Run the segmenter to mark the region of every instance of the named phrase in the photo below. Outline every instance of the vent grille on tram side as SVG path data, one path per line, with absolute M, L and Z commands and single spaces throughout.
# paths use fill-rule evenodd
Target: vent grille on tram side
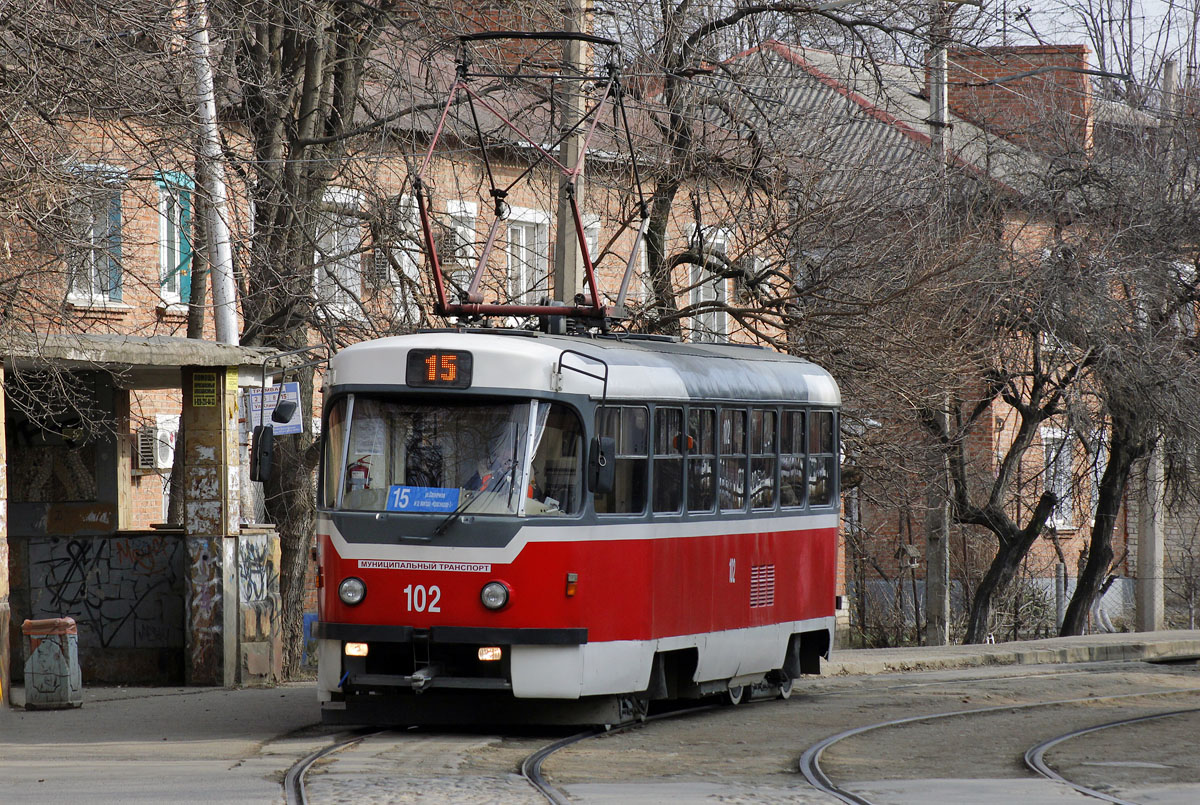
M 752 566 L 751 570 L 750 593 L 750 608 L 756 608 L 769 607 L 774 605 L 775 595 L 775 565 L 766 565 Z

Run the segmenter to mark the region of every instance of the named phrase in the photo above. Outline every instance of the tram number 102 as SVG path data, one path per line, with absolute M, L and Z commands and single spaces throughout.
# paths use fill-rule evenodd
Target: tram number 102
M 441 613 L 440 602 L 441 592 L 439 587 L 435 585 L 427 588 L 423 585 L 410 585 L 403 589 L 406 601 L 406 612 L 420 612 Z

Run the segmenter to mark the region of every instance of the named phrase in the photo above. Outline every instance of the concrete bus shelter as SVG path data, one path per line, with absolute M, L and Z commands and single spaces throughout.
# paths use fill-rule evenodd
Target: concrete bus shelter
M 11 677 L 22 674 L 23 654 L 20 625 L 25 618 L 72 616 L 80 623 L 80 659 L 85 681 L 235 686 L 278 679 L 282 661 L 279 624 L 279 540 L 271 527 L 244 525 L 240 505 L 241 467 L 238 420 L 238 384 L 258 386 L 262 365 L 275 351 L 180 338 L 91 334 L 43 336 L 7 344 L 0 373 L 4 395 L 22 386 L 20 407 L 0 397 L 0 650 L 0 707 L 7 703 Z M 133 439 L 129 435 L 130 390 L 179 389 L 182 394 L 182 440 L 175 453 L 183 458 L 184 522 L 141 531 L 129 529 Z M 70 422 L 61 427 L 28 417 L 24 409 L 39 402 L 24 380 L 65 381 L 100 416 L 116 426 L 83 434 L 70 415 L 57 414 Z M 37 494 L 29 494 L 31 472 L 40 478 Z

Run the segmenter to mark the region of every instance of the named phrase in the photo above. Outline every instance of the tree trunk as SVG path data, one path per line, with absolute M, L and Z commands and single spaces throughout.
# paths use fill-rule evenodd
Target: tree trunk
M 1017 570 L 1039 532 L 1035 531 L 1030 537 L 1023 533 L 1012 539 L 1002 543 L 986 574 L 976 588 L 968 618 L 967 632 L 963 641 L 968 644 L 983 643 L 989 631 L 991 604 L 995 596 L 1003 593 L 1014 578 Z
M 997 554 L 975 592 L 968 618 L 968 626 L 964 643 L 982 643 L 987 638 L 991 604 L 995 596 L 1003 593 L 1011 582 L 1023 560 L 1040 534 L 1058 501 L 1052 493 L 1044 492 L 1040 498 L 1027 526 L 1020 530 L 1012 529 L 1009 534 L 996 533 L 1001 538 Z
M 1113 559 L 1112 538 L 1121 504 L 1133 464 L 1146 451 L 1142 443 L 1131 435 L 1132 422 L 1114 413 L 1109 460 L 1099 486 L 1098 503 L 1088 550 L 1088 558 L 1066 611 L 1059 636 L 1080 635 L 1084 633 L 1088 613 L 1092 603 L 1099 593 Z
M 666 231 L 675 196 L 679 186 L 679 182 L 664 182 L 656 187 L 651 202 L 650 222 L 645 238 L 648 278 L 656 309 L 652 317 L 658 331 L 679 338 L 682 334 L 681 322 L 676 314 L 678 307 L 671 270 L 667 268 L 666 251 Z
M 284 655 L 283 678 L 293 678 L 299 670 L 303 644 L 303 618 L 307 589 L 306 579 L 313 539 L 315 520 L 315 490 L 312 465 L 308 460 L 307 443 L 311 443 L 311 433 L 282 437 L 276 440 L 272 476 L 265 486 L 267 515 L 275 524 L 280 536 L 281 552 L 280 582 Z
M 295 444 L 300 437 L 290 436 L 281 439 L 276 449 L 278 483 L 289 485 L 291 494 L 268 497 L 268 511 L 275 522 L 281 538 L 281 556 L 280 581 L 284 656 L 283 673 L 285 678 L 293 678 L 299 669 L 303 642 L 303 616 L 307 589 L 306 580 L 314 523 L 314 516 L 312 471 L 303 460 Z M 272 500 L 276 505 L 273 511 Z

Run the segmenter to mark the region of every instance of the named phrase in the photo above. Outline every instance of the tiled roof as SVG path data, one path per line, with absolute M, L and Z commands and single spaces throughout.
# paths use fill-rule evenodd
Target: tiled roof
M 924 75 L 913 68 L 772 42 L 738 56 L 727 64 L 733 81 L 763 109 L 782 106 L 784 113 L 770 129 L 781 153 L 820 155 L 819 162 L 805 157 L 806 173 L 824 172 L 816 181 L 824 193 L 853 192 L 877 188 L 882 184 L 908 183 L 918 196 L 933 174 L 930 170 L 929 101 L 923 95 Z M 946 145 L 951 164 L 978 178 L 986 178 L 1009 192 L 1024 184 L 1021 177 L 1037 166 L 1038 157 L 950 114 Z

